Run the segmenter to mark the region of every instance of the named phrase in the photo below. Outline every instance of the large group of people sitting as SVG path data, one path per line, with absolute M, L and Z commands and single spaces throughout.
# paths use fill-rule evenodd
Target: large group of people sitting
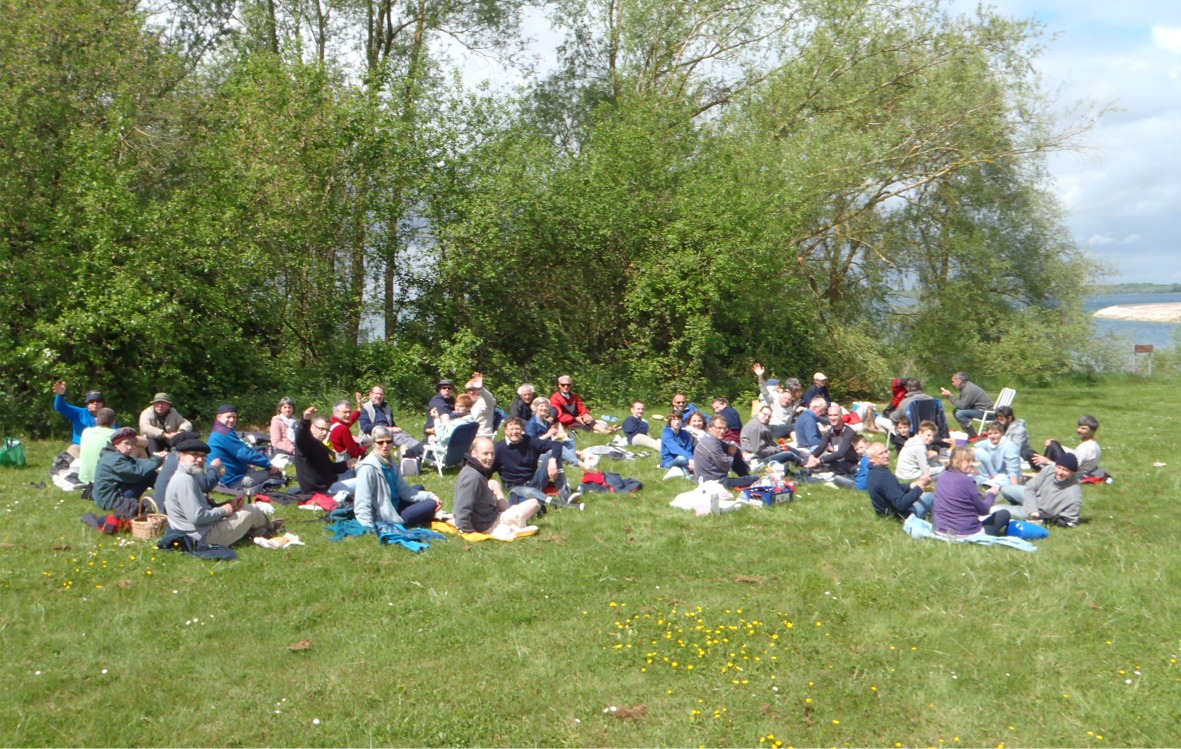
M 88 391 L 82 407 L 68 403 L 66 382 L 54 383 L 54 408 L 71 422 L 73 435 L 67 452 L 77 460 L 78 478 L 99 508 L 123 520 L 142 512 L 141 499 L 150 487 L 171 528 L 202 544 L 226 545 L 248 536 L 273 534 L 281 528 L 251 501 L 254 494 L 287 482 L 284 466 L 293 464 L 300 497 L 323 494 L 351 501 L 357 523 L 368 529 L 380 522 L 415 527 L 450 518 L 460 532 L 506 534 L 529 530 L 531 519 L 553 506 L 584 507 L 566 468 L 592 469 L 574 439 L 577 431 L 617 435 L 615 445 L 655 452 L 666 479 L 714 481 L 731 490 L 752 486 L 767 470 L 867 493 L 872 511 L 891 518 L 934 518 L 935 531 L 953 535 L 1004 534 L 1011 517 L 1069 526 L 1079 523 L 1082 501 L 1079 479 L 1103 475 L 1093 416 L 1078 419 L 1078 445 L 1070 448 L 1048 439 L 1041 454 L 1031 448 L 1026 421 L 1016 418 L 1011 406 L 995 407 L 985 391 L 958 371 L 950 379 L 959 396 L 941 388 L 964 434 L 949 432 L 940 400 L 925 393 L 915 377 L 894 380 L 894 398 L 879 417 L 871 404 L 846 409 L 832 399 L 825 374 L 817 372 L 806 392 L 797 378 L 767 379 L 764 366 L 754 364 L 758 393 L 747 422 L 725 396 L 711 400 L 709 415 L 678 392 L 667 415 L 648 414 L 647 405 L 637 399 L 620 427 L 593 415 L 566 374 L 556 379 L 555 392 L 546 400 L 531 383 L 520 385 L 507 415 L 476 371 L 458 396 L 452 379 L 440 379 L 425 411 L 426 423 L 421 440 L 398 425 L 382 385 L 335 403 L 329 418 L 310 406 L 297 419 L 295 401 L 283 397 L 266 433 L 245 440 L 238 430 L 238 410 L 232 403 L 220 406 L 206 442 L 180 413 L 167 393 L 157 393 L 139 416 L 139 429 L 119 427 L 101 392 Z M 420 472 L 425 458 L 439 462 L 461 432 L 463 457 L 450 514 L 437 494 L 407 480 Z M 666 422 L 656 437 L 648 419 Z M 874 431 L 885 434 L 883 442 L 866 439 Z M 972 420 L 982 422 L 984 434 L 977 437 Z M 891 471 L 891 448 L 898 456 Z

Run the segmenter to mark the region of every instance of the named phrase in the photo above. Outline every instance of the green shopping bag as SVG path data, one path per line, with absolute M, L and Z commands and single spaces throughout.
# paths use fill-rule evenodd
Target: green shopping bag
M 27 466 L 23 445 L 20 440 L 9 438 L 5 438 L 3 447 L 0 450 L 0 466 L 23 468 Z

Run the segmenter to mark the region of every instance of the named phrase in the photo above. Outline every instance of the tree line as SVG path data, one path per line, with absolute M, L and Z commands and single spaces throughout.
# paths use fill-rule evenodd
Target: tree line
M 587 394 L 614 401 L 624 392 L 654 398 L 676 388 L 703 395 L 750 388 L 749 363 L 759 359 L 780 376 L 828 371 L 840 393 L 882 395 L 892 375 L 957 370 L 1014 381 L 1051 376 L 1085 361 L 1089 327 L 1080 303 L 1091 269 L 1064 229 L 1060 207 L 1046 187 L 1045 154 L 1072 147 L 1091 117 L 1058 123 L 1031 65 L 1046 40 L 1037 24 L 988 11 L 956 16 L 937 1 L 801 0 L 554 0 L 543 7 L 562 41 L 543 75 L 530 74 L 521 0 L 41 0 L 0 0 L 0 331 L 0 419 L 6 427 L 36 430 L 49 422 L 49 384 L 58 379 L 105 389 L 113 406 L 130 410 L 162 387 L 199 415 L 229 397 L 269 410 L 275 393 L 347 392 L 378 379 L 405 403 L 426 402 L 435 376 L 480 370 L 505 385 L 573 372 Z M 450 49 L 518 66 L 525 84 L 506 93 L 463 85 Z

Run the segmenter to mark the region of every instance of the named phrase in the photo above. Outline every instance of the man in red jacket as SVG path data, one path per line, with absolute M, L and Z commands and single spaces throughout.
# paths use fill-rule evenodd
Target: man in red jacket
M 596 420 L 577 394 L 572 391 L 573 384 L 572 379 L 568 374 L 557 378 L 557 391 L 549 399 L 556 412 L 559 422 L 567 429 L 580 429 L 591 430 L 603 434 L 608 434 L 619 430 L 620 426 L 611 427 L 601 420 Z

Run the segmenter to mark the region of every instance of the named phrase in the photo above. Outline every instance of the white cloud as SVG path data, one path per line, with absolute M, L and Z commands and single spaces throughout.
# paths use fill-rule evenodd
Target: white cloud
M 1138 234 L 1131 234 L 1124 237 L 1120 242 L 1121 245 L 1131 245 L 1137 243 L 1141 240 L 1141 236 Z
M 1155 44 L 1159 47 L 1167 51 L 1177 54 L 1181 54 L 1181 28 L 1177 27 L 1154 26 L 1152 30 L 1152 37 Z
M 1110 245 L 1114 240 L 1112 236 L 1095 234 L 1090 237 L 1087 241 L 1088 246 L 1093 246 L 1091 247 Z

